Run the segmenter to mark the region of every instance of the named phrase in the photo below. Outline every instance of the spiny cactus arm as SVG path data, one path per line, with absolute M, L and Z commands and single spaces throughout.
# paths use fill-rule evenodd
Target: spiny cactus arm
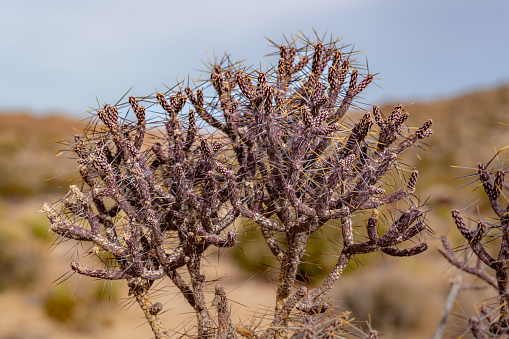
M 236 238 L 236 231 L 229 231 L 226 236 L 227 237 L 222 237 L 218 235 L 206 232 L 204 228 L 197 224 L 196 231 L 199 237 L 201 237 L 203 241 L 207 244 L 213 245 L 217 247 L 233 247 L 237 243 Z
M 189 254 L 189 260 L 187 263 L 187 267 L 191 282 L 190 281 L 194 297 L 194 308 L 196 313 L 198 325 L 198 335 L 201 337 L 209 337 L 214 327 L 214 323 L 206 304 L 204 286 L 205 277 L 201 272 L 201 260 L 202 254 L 201 250 L 194 246 Z
M 291 291 L 295 284 L 296 278 L 298 271 L 298 267 L 301 262 L 309 236 L 307 232 L 298 233 L 292 232 L 287 232 L 286 236 L 288 244 L 288 248 L 285 256 L 280 265 L 280 274 L 278 288 L 276 292 L 276 312 L 280 310 L 289 298 Z
M 138 120 L 138 123 L 136 127 L 136 134 L 134 142 L 134 147 L 139 151 L 143 143 L 145 136 L 146 129 L 145 108 L 144 106 L 139 106 L 138 102 L 136 98 L 132 96 L 129 97 L 129 102 Z
M 332 49 L 330 48 L 325 49 L 322 42 L 317 42 L 315 45 L 315 49 L 313 55 L 312 63 L 311 67 L 310 78 L 311 79 L 315 78 L 321 75 L 325 68 L 329 60 L 332 55 Z
M 223 70 L 220 65 L 214 65 L 214 69 L 211 73 L 211 81 L 213 86 L 217 93 L 220 97 L 220 101 L 226 103 L 231 99 L 232 99 L 231 94 L 237 85 L 232 69 Z
M 454 221 L 458 229 L 464 238 L 469 242 L 471 241 L 475 234 L 475 232 L 469 230 L 466 226 L 463 219 L 460 214 L 461 213 L 457 210 L 453 210 L 451 213 Z
M 412 146 L 418 141 L 429 137 L 433 134 L 433 130 L 430 128 L 432 124 L 432 120 L 428 120 L 413 133 L 407 137 L 391 150 L 396 154 L 399 154 Z
M 308 297 L 309 301 L 313 303 L 317 300 L 323 295 L 327 294 L 332 288 L 342 275 L 351 258 L 352 255 L 346 251 L 344 247 L 333 269 L 328 275 L 322 284 L 317 288 L 311 290 Z
M 159 303 L 152 304 L 148 295 L 148 290 L 145 283 L 142 282 L 138 279 L 130 279 L 128 284 L 130 288 L 130 294 L 134 295 L 136 300 L 143 311 L 146 318 L 154 334 L 156 339 L 169 339 L 170 337 L 167 331 L 164 327 L 158 315 L 159 311 L 162 309 L 162 305 Z
M 495 181 L 495 185 L 491 183 L 491 179 L 484 164 L 480 163 L 478 166 L 478 172 L 479 178 L 487 195 L 493 211 L 497 214 L 499 218 L 503 217 L 506 213 L 506 209 L 502 205 L 498 198 L 499 198 L 501 191 L 500 187 L 503 180 L 504 175 L 503 171 L 498 171 L 496 175 Z
M 152 202 L 152 197 L 162 190 L 157 184 L 150 185 L 150 181 L 155 179 L 150 175 L 145 175 L 150 171 L 143 171 L 141 167 L 138 157 L 132 153 L 134 157 L 131 168 L 132 179 L 135 184 L 135 189 L 133 193 L 135 194 L 144 208 L 139 212 L 135 211 L 133 207 L 125 198 L 122 194 L 118 184 L 116 180 L 116 176 L 112 167 L 106 160 L 103 152 L 97 150 L 91 159 L 98 168 L 106 174 L 104 180 L 108 189 L 111 193 L 112 197 L 131 220 L 145 220 L 151 227 L 154 242 L 157 255 L 160 262 L 166 262 L 166 256 L 162 246 L 163 238 L 158 220 L 151 206 Z M 115 110 L 108 110 L 109 114 L 103 116 L 105 123 L 113 119 Z M 112 129 L 115 129 L 115 125 L 110 123 Z M 120 147 L 121 143 L 116 146 Z M 158 189 L 153 188 L 158 187 Z
M 372 214 L 368 219 L 366 223 L 366 227 L 368 238 L 369 238 L 371 242 L 375 243 L 375 244 L 379 242 L 379 237 L 378 232 L 376 226 L 377 226 L 378 218 L 379 213 L 377 209 L 373 209 Z
M 175 129 L 178 122 L 178 114 L 184 106 L 187 99 L 188 98 L 179 91 L 175 96 L 170 96 L 170 103 L 168 103 L 166 99 L 164 94 L 157 92 L 156 95 L 157 102 L 161 105 L 164 110 L 168 113 L 169 117 L 168 123 L 170 124 L 170 129 Z M 171 133 L 167 136 L 173 136 Z
M 275 200 L 276 200 L 274 205 L 276 208 L 275 212 L 270 211 L 266 214 L 259 213 L 252 210 L 242 205 L 238 204 L 234 206 L 243 216 L 249 218 L 257 223 L 260 227 L 264 227 L 269 230 L 277 232 L 284 232 L 288 227 L 292 227 L 294 225 L 294 221 L 291 218 L 292 216 L 290 212 L 290 203 L 282 199 L 278 196 Z M 281 222 L 282 223 L 277 222 L 270 218 L 271 214 L 276 214 Z
M 424 243 L 414 247 L 405 249 L 401 249 L 392 247 L 387 247 L 381 248 L 381 251 L 388 255 L 398 257 L 402 257 L 413 256 L 423 252 L 428 249 L 428 244 Z
M 309 57 L 307 56 L 302 56 L 299 61 L 295 64 L 291 70 L 291 74 L 294 74 L 299 72 L 307 65 L 309 61 Z
M 486 229 L 486 225 L 482 221 L 479 222 L 477 231 L 474 236 L 469 243 L 472 249 L 479 259 L 483 262 L 488 266 L 496 270 L 501 268 L 500 267 L 501 262 L 499 260 L 495 260 L 485 249 L 481 242 L 482 238 L 483 240 L 484 233 Z
M 486 226 L 483 222 L 479 222 L 477 231 L 470 231 L 466 226 L 463 219 L 460 214 L 458 210 L 452 210 L 452 216 L 458 229 L 462 235 L 468 242 L 470 246 L 479 259 L 483 262 L 489 267 L 495 269 L 498 262 L 489 254 L 488 254 L 481 242 L 485 232 Z
M 503 186 L 504 188 L 504 184 L 505 172 L 502 170 L 500 170 L 495 173 L 494 186 L 494 197 L 497 198 L 500 196 Z
M 218 193 L 219 190 L 217 181 L 215 180 L 213 171 L 209 171 L 204 179 L 204 187 L 201 191 L 200 197 L 202 202 L 201 205 L 201 209 L 197 211 L 201 222 L 201 227 L 203 227 L 204 231 L 209 232 L 212 228 L 215 221 L 212 217 L 217 211 L 218 201 L 219 200 Z
M 140 156 L 138 149 L 134 145 L 128 138 L 124 138 L 122 134 L 121 127 L 118 120 L 118 111 L 117 107 L 113 107 L 105 104 L 104 110 L 99 110 L 97 113 L 99 117 L 105 124 L 110 130 L 113 135 L 113 140 L 119 151 L 119 155 L 126 160 L 130 158 L 137 160 Z
M 307 287 L 301 287 L 286 301 L 281 309 L 276 313 L 275 318 L 269 326 L 267 330 L 260 336 L 260 339 L 269 339 L 274 338 L 276 333 L 280 328 L 286 321 L 290 314 L 290 313 L 295 307 L 300 300 L 306 295 L 307 291 Z
M 242 71 L 237 71 L 235 75 L 236 79 L 238 85 L 240 90 L 247 100 L 248 99 L 249 101 L 253 101 L 257 98 L 257 93 L 253 85 L 252 86 L 251 78 L 247 76 L 246 77 Z
M 280 148 L 284 143 L 281 136 L 281 132 L 274 119 L 275 110 L 272 103 L 275 97 L 275 102 L 285 101 L 285 97 L 280 97 L 281 94 L 273 87 L 267 83 L 267 74 L 263 72 L 259 72 L 256 87 L 252 86 L 249 77 L 244 77 L 240 71 L 236 74 L 241 91 L 240 95 L 245 97 L 249 103 L 244 104 L 249 107 L 249 118 L 245 119 L 251 123 L 250 130 L 246 136 L 241 135 L 244 144 L 248 147 L 252 147 L 253 143 L 247 140 L 255 140 L 262 145 L 269 148 L 267 151 L 270 161 L 275 163 L 280 161 L 277 158 L 280 154 Z M 278 111 L 281 111 L 281 106 Z
M 424 251 L 429 247 L 424 243 L 411 248 L 405 249 L 401 249 L 393 247 L 406 241 L 409 240 L 419 233 L 426 229 L 426 225 L 423 223 L 418 223 L 414 226 L 409 228 L 404 232 L 399 234 L 400 235 L 393 234 L 393 238 L 389 239 L 387 237 L 382 241 L 377 235 L 371 234 L 370 241 L 362 243 L 353 244 L 348 249 L 349 254 L 364 254 L 374 252 L 380 250 L 385 253 L 394 256 L 410 256 L 415 255 Z
M 500 294 L 500 305 L 499 309 L 500 315 L 497 320 L 493 321 L 488 317 L 487 321 L 491 324 L 489 332 L 498 333 L 499 331 L 507 328 L 507 320 L 505 315 L 509 298 L 509 294 L 507 290 L 507 275 L 502 267 L 498 267 L 496 271 L 496 279 L 479 267 L 475 267 L 467 265 L 466 262 L 461 261 L 455 256 L 449 243 L 445 236 L 442 236 L 442 240 L 444 247 L 443 249 L 439 249 L 440 253 L 453 265 L 462 270 L 478 277 L 483 280 L 495 289 Z M 488 330 L 482 330 L 480 328 L 478 334 L 484 334 L 488 332 Z M 477 333 L 473 335 L 477 337 Z M 484 335 L 482 338 L 486 338 Z
M 406 241 L 409 240 L 419 233 L 427 229 L 427 225 L 425 223 L 421 222 L 416 222 L 414 226 L 408 228 L 402 233 L 401 238 L 405 240 L 402 241 Z
M 452 216 L 458 229 L 462 235 L 468 242 L 473 251 L 479 260 L 490 268 L 495 271 L 495 278 L 485 272 L 480 266 L 474 267 L 470 266 L 456 258 L 447 239 L 442 236 L 442 242 L 444 246 L 440 251 L 453 265 L 467 272 L 477 276 L 496 289 L 500 298 L 499 316 L 497 321 L 492 322 L 489 331 L 493 333 L 497 333 L 508 328 L 508 323 L 507 310 L 509 306 L 509 296 L 507 283 L 508 279 L 507 268 L 509 244 L 509 238 L 506 233 L 509 232 L 509 228 L 507 214 L 499 201 L 500 189 L 503 183 L 504 171 L 498 171 L 495 176 L 494 184 L 490 183 L 491 179 L 484 164 L 478 164 L 478 171 L 479 178 L 488 197 L 492 208 L 499 217 L 500 226 L 492 226 L 493 229 L 499 228 L 502 232 L 498 256 L 495 260 L 486 250 L 483 242 L 489 231 L 486 224 L 482 221 L 478 222 L 477 230 L 469 230 L 466 226 L 458 210 L 452 210 Z
M 169 157 L 167 157 L 164 153 L 162 149 L 162 144 L 159 142 L 155 142 L 153 146 L 151 147 L 151 151 L 154 153 L 155 157 L 150 166 L 153 170 L 157 169 L 158 168 L 162 165 L 168 165 L 170 164 Z
M 126 243 L 131 256 L 132 263 L 131 264 L 131 270 L 138 276 L 144 274 L 144 267 L 141 256 L 140 249 L 141 224 L 136 226 L 132 226 L 132 234 L 128 237 L 124 236 L 125 242 Z
M 164 258 L 164 260 L 159 262 L 168 272 L 174 269 L 176 269 L 182 266 L 189 261 L 189 259 L 186 254 L 186 250 L 188 246 L 186 240 L 182 240 L 180 244 L 170 253 Z M 183 235 L 183 239 L 187 239 L 187 235 Z
M 284 225 L 285 229 L 292 227 L 296 227 L 296 222 L 292 208 L 291 202 L 284 196 L 284 186 L 282 178 L 283 174 L 281 170 L 272 168 L 272 171 L 267 173 L 268 179 L 264 187 L 267 193 L 268 201 L 268 205 L 263 209 L 261 214 L 267 218 L 271 218 L 272 215 L 276 215 L 282 225 Z
M 399 190 L 392 193 L 379 198 L 375 197 L 363 203 L 357 208 L 360 210 L 370 209 L 377 208 L 384 205 L 390 204 L 390 203 L 398 201 L 404 198 L 409 196 L 410 192 L 404 189 Z
M 283 189 L 284 196 L 298 212 L 310 218 L 318 217 L 322 222 L 334 218 L 341 218 L 347 214 L 344 207 L 334 209 L 329 206 L 330 197 L 336 189 L 343 174 L 349 170 L 355 156 L 351 155 L 345 159 L 341 159 L 338 166 L 330 165 L 334 168 L 324 181 L 326 182 L 321 189 L 309 191 L 306 193 L 312 197 L 311 201 L 312 205 L 307 204 L 298 197 L 295 187 L 297 182 L 299 187 L 304 186 L 304 181 L 306 176 L 296 174 L 300 172 L 300 161 L 292 161 L 295 165 L 292 166 L 296 171 L 289 171 L 289 176 L 294 175 L 289 181 L 295 182 L 294 184 L 286 183 Z M 293 227 L 297 228 L 301 228 L 301 222 L 297 222 Z
M 84 216 L 90 224 L 92 234 L 97 235 L 100 231 L 100 222 L 98 217 L 93 211 L 90 207 L 88 200 L 78 187 L 74 185 L 70 185 L 70 190 L 76 198 L 79 205 L 78 209 L 79 208 L 82 212 Z
M 319 209 L 318 212 L 318 216 L 322 221 L 334 219 L 339 219 L 344 217 L 350 214 L 350 209 L 349 207 L 343 206 L 344 207 L 329 209 Z
M 193 106 L 200 117 L 211 126 L 221 131 L 227 135 L 230 133 L 226 125 L 222 123 L 211 115 L 204 107 L 203 92 L 199 87 L 196 91 L 196 97 L 193 93 L 192 88 L 186 87 L 185 91 Z
M 228 307 L 228 302 L 225 291 L 221 284 L 217 284 L 215 288 L 215 296 L 212 305 L 217 308 L 218 316 L 218 328 L 216 334 L 216 339 L 232 339 L 237 338 L 236 332 L 233 325 Z
M 278 90 L 280 91 L 280 95 L 286 95 L 288 88 L 288 83 L 292 74 L 296 52 L 296 47 L 290 47 L 289 50 L 286 46 L 282 45 L 279 47 L 280 51 L 280 58 L 278 62 L 278 71 L 277 78 Z
M 341 129 L 345 128 L 344 127 L 341 123 L 337 122 L 339 123 L 335 123 L 328 126 L 316 127 L 312 128 L 312 131 L 315 135 L 320 136 L 329 136 L 334 133 Z M 322 140 L 320 142 L 316 148 L 314 152 L 321 153 L 321 151 L 324 147 L 324 144 Z
M 80 157 L 79 161 L 83 161 L 87 163 L 79 166 L 79 172 L 84 181 L 89 187 L 94 188 L 100 186 L 97 178 L 99 174 L 97 170 L 94 166 L 89 160 L 88 156 L 85 159 Z M 109 211 L 113 212 L 112 207 L 108 210 L 105 205 L 100 195 L 98 195 L 96 190 L 92 189 L 90 194 L 93 203 L 98 212 L 99 216 L 110 215 Z
M 413 171 L 408 181 L 405 189 L 401 189 L 387 195 L 383 196 L 379 198 L 374 198 L 366 202 L 359 206 L 359 210 L 368 209 L 373 209 L 390 203 L 395 202 L 407 197 L 415 191 L 415 186 L 417 181 L 418 173 L 417 171 Z
M 475 338 L 476 339 L 488 339 L 488 337 L 481 321 L 478 317 L 474 316 L 469 319 L 470 330 Z
M 341 119 L 346 113 L 350 107 L 353 101 L 354 97 L 364 90 L 372 81 L 374 77 L 373 75 L 367 75 L 358 85 L 357 82 L 358 72 L 356 69 L 352 69 L 350 76 L 350 80 L 349 87 L 346 94 L 341 103 L 339 108 L 329 117 L 329 121 L 333 121 Z
M 309 315 L 316 315 L 328 311 L 332 306 L 331 304 L 327 302 L 320 299 L 315 301 L 311 304 L 305 297 L 304 301 L 298 304 L 296 307 L 298 310 Z
M 350 61 L 347 59 L 341 62 L 342 55 L 340 51 L 335 51 L 333 58 L 333 62 L 331 67 L 329 67 L 328 74 L 329 91 L 327 101 L 324 106 L 324 109 L 332 110 L 337 100 L 343 85 L 348 73 L 348 69 L 350 68 Z
M 356 154 L 351 154 L 345 158 L 338 160 L 339 156 L 337 153 L 334 153 L 323 162 L 323 167 L 327 168 L 328 172 L 323 179 L 323 186 L 320 193 L 317 194 L 316 190 L 321 190 L 317 186 L 310 194 L 314 196 L 318 195 L 318 201 L 321 206 L 329 204 L 334 194 L 339 194 L 344 195 L 346 187 L 345 182 L 346 177 L 352 172 L 354 162 L 356 158 Z
M 283 163 L 285 159 L 284 155 L 282 154 L 283 146 L 285 142 L 282 138 L 280 129 L 271 115 L 264 115 L 260 118 L 262 119 L 261 128 L 261 132 L 258 136 L 258 142 L 262 147 L 266 148 L 266 156 L 271 165 L 269 170 L 272 174 L 275 183 L 282 185 L 281 177 L 276 172 L 285 166 Z
M 341 218 L 342 229 L 343 243 L 343 248 L 336 264 L 332 270 L 326 278 L 320 287 L 311 290 L 308 296 L 309 303 L 312 305 L 318 302 L 319 298 L 323 295 L 329 292 L 337 281 L 342 275 L 352 255 L 348 250 L 349 247 L 353 245 L 353 232 L 351 218 L 349 213 L 348 215 Z
M 183 134 L 181 131 L 181 126 L 179 122 L 173 124 L 168 120 L 165 124 L 166 131 L 168 136 L 173 136 L 173 138 L 168 137 L 170 145 L 170 148 L 174 148 L 172 153 L 173 159 L 172 159 L 175 163 L 180 165 L 185 164 L 186 160 L 186 152 L 184 152 L 184 143 Z
M 385 193 L 385 190 L 375 186 L 393 165 L 393 164 L 396 159 L 396 155 L 390 152 L 384 155 L 384 158 L 380 159 L 379 163 L 372 161 L 371 163 L 364 166 L 358 166 L 363 171 L 357 175 L 357 181 L 353 189 L 349 190 L 343 200 L 350 205 L 355 207 L 355 209 L 359 209 L 363 204 L 372 199 L 373 195 L 380 195 Z M 411 177 L 410 188 L 414 183 L 414 179 Z
M 86 228 L 70 223 L 60 217 L 55 210 L 46 203 L 43 206 L 42 210 L 46 215 L 50 221 L 50 227 L 52 231 L 62 236 L 72 239 L 78 240 L 91 241 L 93 234 L 91 231 Z
M 373 109 L 373 114 L 377 123 L 380 128 L 380 131 L 378 141 L 378 150 L 382 151 L 396 140 L 403 128 L 403 124 L 409 115 L 407 112 L 402 112 L 404 106 L 400 105 L 396 106 L 392 112 L 387 119 L 384 119 L 380 110 L 378 106 L 374 104 Z
M 345 145 L 341 151 L 341 158 L 345 158 L 350 154 L 355 153 L 359 146 L 366 137 L 373 123 L 369 113 L 366 113 L 361 119 L 358 123 L 356 123 L 352 129 L 348 139 Z
M 114 270 L 109 270 L 95 269 L 84 266 L 78 263 L 73 261 L 70 265 L 73 270 L 79 274 L 91 277 L 107 280 L 117 280 L 134 278 L 138 277 L 149 280 L 155 280 L 163 278 L 166 274 L 164 270 L 162 269 L 153 270 L 151 271 L 144 268 L 142 273 L 140 274 L 131 269 L 127 269 L 122 271 Z
M 105 174 L 104 180 L 104 184 L 103 188 L 105 189 L 105 192 L 101 194 L 100 187 L 94 187 L 94 194 L 99 195 L 109 196 L 119 205 L 120 209 L 124 211 L 130 219 L 135 218 L 136 214 L 135 210 L 122 194 L 117 181 L 117 177 L 111 166 L 105 157 L 103 152 L 99 149 L 96 149 L 90 156 L 90 160 L 99 171 Z
M 439 252 L 454 266 L 462 270 L 478 277 L 500 292 L 497 280 L 490 275 L 485 271 L 479 267 L 470 266 L 465 262 L 458 259 L 454 253 L 451 245 L 445 236 L 442 236 L 441 239 L 443 247 L 439 249 Z
M 357 175 L 357 180 L 355 184 L 352 188 L 348 190 L 343 198 L 344 201 L 351 206 L 356 209 L 363 204 L 366 200 L 370 199 L 374 195 L 382 194 L 385 192 L 378 188 L 371 185 L 377 182 L 375 180 L 376 169 L 371 166 L 364 166 L 363 171 Z
M 410 226 L 424 213 L 418 208 L 412 208 L 407 211 L 403 213 L 397 221 L 392 224 L 382 236 L 378 239 L 378 244 L 383 247 L 394 246 L 400 243 L 409 239 L 411 239 L 407 237 L 413 236 L 414 233 L 418 233 L 421 228 L 426 226 L 422 223 L 417 223 L 415 230 L 409 231 Z
M 190 108 L 188 115 L 188 123 L 189 121 L 188 129 L 185 142 L 184 150 L 187 154 L 188 153 L 193 145 L 198 129 L 196 123 L 195 110 L 191 109 Z
M 48 204 L 44 204 L 42 209 L 49 219 L 51 224 L 50 229 L 54 232 L 66 238 L 82 241 L 88 241 L 93 243 L 108 252 L 120 257 L 128 255 L 126 248 L 114 243 L 110 242 L 107 238 L 100 234 L 94 234 L 88 229 L 69 222 L 60 217 Z
M 191 288 L 185 281 L 182 277 L 176 270 L 177 269 L 170 269 L 165 271 L 167 275 L 178 289 L 179 289 L 182 294 L 191 307 L 195 308 L 196 304 L 194 294 L 192 289 Z
M 212 226 L 211 233 L 215 234 L 219 234 L 219 232 L 223 231 L 225 228 L 232 224 L 239 215 L 239 213 L 236 209 L 232 208 L 231 208 L 219 221 L 214 223 Z
M 282 261 L 286 255 L 286 251 L 282 248 L 277 240 L 274 235 L 273 231 L 269 229 L 261 227 L 260 230 L 264 239 L 268 246 L 271 251 L 276 258 L 277 260 Z
M 307 73 L 307 79 L 303 87 L 304 95 L 309 101 L 313 116 L 316 116 L 318 111 L 327 101 L 327 97 L 324 95 L 323 86 L 320 79 L 325 68 L 329 60 L 333 53 L 333 49 L 329 48 L 325 49 L 322 43 L 320 42 L 315 45 L 310 72 Z

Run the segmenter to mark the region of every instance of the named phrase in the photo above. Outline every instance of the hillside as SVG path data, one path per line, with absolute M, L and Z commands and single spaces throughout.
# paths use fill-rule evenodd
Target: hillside
M 43 202 L 58 199 L 59 193 L 66 192 L 70 180 L 76 177 L 76 162 L 65 155 L 57 156 L 64 147 L 60 140 L 72 138 L 86 124 L 59 116 L 35 117 L 26 112 L 0 112 L 0 307 L 11 310 L 8 317 L 0 320 L 0 337 L 29 338 L 36 334 L 38 338 L 64 338 L 79 334 L 78 338 L 109 337 L 149 337 L 151 332 L 145 327 L 141 312 L 125 302 L 126 288 L 119 284 L 107 285 L 82 278 L 76 294 L 77 275 L 60 285 L 51 283 L 67 271 L 73 249 L 70 243 L 54 248 L 51 243 L 57 239 L 52 235 L 45 235 L 48 224 L 44 216 L 36 213 Z M 509 143 L 509 85 L 497 89 L 476 92 L 450 99 L 426 103 L 402 103 L 410 115 L 408 126 L 418 126 L 431 117 L 434 121 L 433 127 L 435 133 L 421 149 L 410 150 L 400 161 L 416 167 L 420 173 L 416 192 L 423 201 L 427 200 L 430 212 L 427 217 L 432 228 L 431 237 L 451 231 L 450 209 L 463 208 L 476 199 L 472 185 L 461 191 L 447 195 L 469 181 L 449 179 L 475 173 L 476 163 L 489 161 L 496 151 Z M 366 319 L 371 311 L 374 327 L 398 337 L 430 338 L 437 324 L 448 288 L 448 279 L 454 272 L 437 253 L 438 242 L 429 238 L 430 250 L 418 258 L 388 262 L 382 256 L 352 269 L 362 271 L 346 275 L 335 295 L 351 309 L 358 320 Z M 251 273 L 244 275 L 231 265 L 229 259 L 222 259 L 222 269 L 234 279 L 232 285 L 225 286 L 238 292 L 236 308 L 241 310 L 250 294 L 257 298 L 258 305 L 266 305 L 267 294 L 272 295 L 274 286 L 254 280 L 244 283 Z M 24 317 L 31 317 L 34 330 L 24 335 L 15 335 L 25 321 Z M 461 305 L 471 305 L 476 298 L 471 294 L 461 294 Z M 404 304 L 409 298 L 422 305 L 417 312 L 408 310 L 412 305 Z M 378 318 L 375 314 L 393 312 L 398 319 Z M 165 291 L 169 297 L 168 305 L 179 305 L 172 292 Z M 383 106 L 381 111 L 387 116 L 395 104 Z M 184 307 L 179 321 L 193 315 Z M 245 308 L 239 314 L 252 311 Z M 382 262 L 378 267 L 368 266 Z M 257 293 L 248 292 L 257 287 Z M 466 313 L 473 310 L 467 306 Z
M 83 128 L 84 124 L 70 120 L 64 117 L 52 116 L 40 118 L 32 116 L 25 112 L 0 112 L 0 179 L 0 196 L 14 198 L 43 193 L 58 192 L 62 190 L 58 187 L 67 187 L 66 181 L 73 176 L 72 172 L 76 169 L 74 162 L 57 156 L 64 146 L 58 142 L 64 139 L 70 138 Z
M 495 153 L 495 149 L 499 149 L 509 144 L 509 94 L 509 85 L 493 90 L 476 92 L 448 100 L 444 100 L 428 103 L 406 104 L 405 108 L 410 112 L 409 125 L 417 125 L 424 120 L 430 118 L 434 121 L 433 127 L 435 134 L 427 142 L 430 146 L 430 153 L 425 158 L 423 164 L 419 164 L 425 171 L 429 165 L 437 171 L 432 177 L 452 172 L 449 166 L 475 166 L 478 162 L 487 161 Z M 427 164 L 430 160 L 433 164 Z

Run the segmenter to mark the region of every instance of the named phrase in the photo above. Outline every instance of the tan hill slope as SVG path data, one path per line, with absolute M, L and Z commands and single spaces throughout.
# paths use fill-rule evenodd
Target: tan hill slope
M 39 195 L 51 193 L 52 200 L 58 198 L 60 192 L 66 192 L 72 178 L 76 177 L 76 162 L 63 156 L 54 158 L 63 147 L 59 140 L 71 138 L 86 125 L 60 116 L 37 118 L 21 112 L 0 112 L 0 246 L 9 243 L 20 252 L 0 251 L 0 276 L 10 277 L 0 293 L 0 303 L 4 309 L 9 309 L 11 317 L 5 317 L 0 337 L 6 337 L 18 332 L 24 317 L 29 317 L 40 338 L 55 337 L 55 331 L 63 338 L 78 334 L 80 338 L 93 338 L 99 335 L 112 338 L 143 337 L 148 335 L 141 314 L 122 299 L 125 295 L 125 286 L 115 285 L 111 288 L 93 280 L 82 279 L 78 289 L 76 276 L 59 286 L 50 283 L 67 271 L 72 250 L 64 245 L 54 248 L 50 245 L 55 236 L 44 236 L 48 224 L 44 216 L 35 212 L 48 198 Z M 402 103 L 410 113 L 409 126 L 419 126 L 429 118 L 433 119 L 435 134 L 427 140 L 426 152 L 416 149 L 415 153 L 409 152 L 402 161 L 415 166 L 421 172 L 416 192 L 423 200 L 430 196 L 429 205 L 432 211 L 428 215 L 433 232 L 440 235 L 451 225 L 450 209 L 463 207 L 474 200 L 470 189 L 444 197 L 464 182 L 450 180 L 450 178 L 473 173 L 478 162 L 487 162 L 499 148 L 509 144 L 509 126 L 501 123 L 509 123 L 509 86 L 493 90 L 477 92 L 448 100 L 414 104 Z M 395 266 L 382 257 L 374 263 L 362 263 L 368 266 L 375 266 L 383 260 L 383 267 L 362 267 L 362 271 L 345 277 L 337 297 L 351 309 L 358 320 L 367 319 L 370 312 L 375 320 L 378 312 L 399 316 L 394 321 L 384 318 L 374 327 L 384 332 L 400 337 L 429 338 L 437 325 L 448 288 L 448 278 L 453 272 L 437 254 L 438 242 L 430 241 L 431 249 L 415 260 L 403 261 Z M 1 264 L 15 261 L 27 265 L 35 255 L 39 269 L 29 276 Z M 240 278 L 233 283 L 249 290 L 251 282 L 261 290 L 252 294 L 259 298 L 268 290 L 271 297 L 273 287 L 251 279 L 249 283 L 238 283 L 246 279 Z M 414 300 L 417 293 L 426 296 L 415 303 L 420 303 L 419 312 L 409 312 L 415 306 L 402 299 L 402 295 Z M 463 295 L 461 305 L 473 305 L 472 301 Z M 353 292 L 359 291 L 359 281 L 363 283 L 362 298 Z M 381 108 L 386 116 L 392 111 L 391 105 Z M 234 266 L 228 266 L 227 274 L 238 273 Z M 53 312 L 66 307 L 69 311 L 63 315 Z M 112 301 L 107 300 L 110 288 L 113 292 Z M 466 166 L 472 169 L 455 168 L 450 166 Z M 183 315 L 189 315 L 188 309 L 183 309 Z M 19 284 L 21 279 L 27 279 L 26 284 Z M 28 260 L 22 253 L 31 253 Z M 99 294 L 98 300 L 89 296 Z M 391 293 L 387 286 L 395 286 Z M 244 296 L 237 300 L 244 302 Z M 23 337 L 31 337 L 32 332 Z M 461 314 L 459 307 L 455 312 Z
M 64 147 L 57 142 L 70 137 L 78 133 L 76 129 L 82 129 L 85 124 L 70 120 L 64 117 L 52 116 L 39 118 L 30 115 L 25 112 L 0 112 L 0 197 L 26 196 L 40 193 L 61 191 L 60 186 L 69 186 L 65 183 L 72 175 L 62 176 L 62 174 L 69 173 L 75 170 L 76 166 L 73 161 L 60 159 L 56 154 Z

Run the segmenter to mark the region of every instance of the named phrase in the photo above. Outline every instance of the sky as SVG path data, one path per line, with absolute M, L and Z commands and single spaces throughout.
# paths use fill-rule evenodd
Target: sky
M 435 0 L 419 1 L 397 0 L 291 0 L 245 0 L 172 1 L 154 0 L 24 1 L 3 1 L 0 12 L 0 110 L 28 110 L 35 114 L 43 115 L 58 112 L 73 116 L 99 105 L 116 103 L 131 87 L 130 95 L 141 96 L 164 90 L 189 76 L 198 77 L 204 68 L 203 62 L 227 52 L 234 59 L 247 59 L 248 64 L 258 65 L 265 62 L 264 55 L 274 52 L 267 38 L 277 43 L 283 42 L 283 37 L 301 32 L 308 36 L 314 36 L 313 29 L 319 34 L 343 39 L 344 44 L 355 44 L 356 49 L 364 52 L 371 73 L 377 73 L 376 85 L 371 85 L 363 97 L 372 105 L 401 100 L 401 104 L 452 97 L 475 90 L 509 84 L 509 0 Z

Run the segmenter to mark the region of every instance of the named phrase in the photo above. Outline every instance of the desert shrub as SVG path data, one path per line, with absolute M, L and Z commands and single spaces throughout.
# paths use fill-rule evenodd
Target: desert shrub
M 182 84 L 167 92 L 129 100 L 94 112 L 88 127 L 69 144 L 68 150 L 76 156 L 83 183 L 71 187 L 69 193 L 57 203 L 43 206 L 53 230 L 64 240 L 77 241 L 90 248 L 70 265 L 77 274 L 107 280 L 125 280 L 157 338 L 166 338 L 173 333 L 165 328 L 159 316 L 163 306 L 151 289 L 155 281 L 163 279 L 177 287 L 196 315 L 196 328 L 185 336 L 228 338 L 241 336 L 269 338 L 290 336 L 312 338 L 354 335 L 376 337 L 376 331 L 364 334 L 354 327 L 345 312 L 339 312 L 327 301 L 328 295 L 353 258 L 375 252 L 398 257 L 413 256 L 426 250 L 424 213 L 421 204 L 413 197 L 418 174 L 399 165 L 398 155 L 432 134 L 430 120 L 414 130 L 404 125 L 409 115 L 400 104 L 386 117 L 376 105 L 371 111 L 352 112 L 359 94 L 373 81 L 373 74 L 363 74 L 363 66 L 356 62 L 355 53 L 333 40 L 328 43 L 297 37 L 291 44 L 276 46 L 280 56 L 277 65 L 265 71 L 248 68 L 227 58 L 210 65 L 210 79 L 186 87 Z M 249 327 L 233 322 L 226 293 L 221 284 L 216 284 L 212 308 L 205 302 L 209 281 L 203 272 L 203 262 L 210 247 L 225 248 L 238 246 L 244 222 L 260 234 L 273 259 L 278 281 L 275 296 L 275 308 L 268 327 Z M 315 288 L 299 280 L 299 268 L 310 257 L 310 238 L 326 234 L 331 234 L 330 239 L 322 238 L 335 262 Z M 96 261 L 86 254 L 96 254 Z

